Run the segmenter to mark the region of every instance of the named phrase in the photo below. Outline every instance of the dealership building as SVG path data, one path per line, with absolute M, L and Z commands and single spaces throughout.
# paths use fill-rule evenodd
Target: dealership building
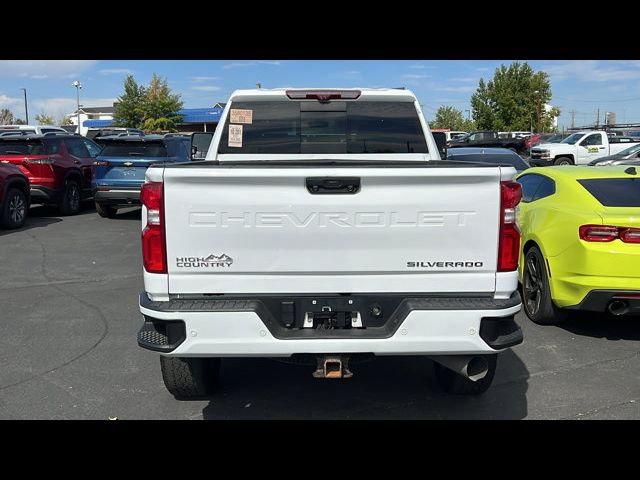
M 219 121 L 225 105 L 224 103 L 217 103 L 213 107 L 199 108 L 188 108 L 179 110 L 177 113 L 183 117 L 182 122 L 177 127 L 178 132 L 186 133 L 199 132 L 210 132 L 214 131 Z M 81 126 L 80 133 L 85 136 L 89 128 L 102 128 L 112 126 L 113 120 L 113 114 L 114 106 L 109 107 L 96 107 L 80 108 L 80 120 Z M 68 115 L 72 122 L 77 126 L 78 120 L 78 112 L 76 111 Z

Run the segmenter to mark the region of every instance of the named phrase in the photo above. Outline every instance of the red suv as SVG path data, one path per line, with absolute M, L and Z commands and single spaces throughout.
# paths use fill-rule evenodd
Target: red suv
M 11 164 L 2 162 L 0 165 L 0 226 L 7 228 L 20 228 L 24 224 L 29 206 L 29 182 L 27 177 L 21 172 L 19 168 Z
M 17 166 L 29 178 L 31 202 L 58 205 L 61 215 L 74 215 L 80 211 L 81 200 L 91 196 L 91 180 L 94 160 L 101 148 L 94 142 L 78 135 L 49 133 L 44 135 L 4 136 L 0 137 L 0 161 L 8 161 Z

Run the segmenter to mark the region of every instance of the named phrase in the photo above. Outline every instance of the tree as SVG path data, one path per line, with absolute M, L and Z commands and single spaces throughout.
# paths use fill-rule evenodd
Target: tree
M 451 106 L 440 106 L 436 112 L 434 121 L 429 123 L 431 128 L 446 128 L 453 130 L 471 131 L 475 130 L 475 123 L 471 120 L 464 118 L 461 111 Z
M 166 79 L 160 77 L 154 73 L 149 85 L 145 90 L 142 106 L 143 128 L 147 131 L 177 131 L 176 126 L 182 120 L 182 116 L 177 113 L 184 106 L 179 94 L 172 94 Z
M 69 125 L 73 125 L 73 123 L 70 117 L 71 116 L 66 115 L 62 117 L 59 122 L 59 125 L 64 126 Z
M 138 85 L 132 75 L 127 75 L 124 81 L 124 93 L 118 99 L 114 109 L 113 124 L 115 126 L 134 128 L 141 128 L 143 123 L 143 105 L 145 94 L 145 90 L 144 86 Z
M 0 110 L 0 125 L 9 125 L 14 124 L 14 117 L 12 112 L 8 109 L 5 108 Z
M 14 120 L 14 124 L 17 125 L 26 125 L 27 123 L 26 121 L 19 118 L 15 118 Z
M 35 116 L 35 118 L 36 122 L 41 125 L 52 125 L 56 122 L 55 121 L 53 117 L 45 114 L 41 113 Z
M 521 63 L 517 61 L 507 67 L 503 64 L 495 70 L 493 78 L 486 83 L 484 79 L 480 79 L 478 88 L 471 98 L 473 117 L 479 129 L 503 131 L 522 130 L 528 130 L 533 126 L 534 131 L 538 132 L 549 131 L 553 129 L 553 120 L 560 112 L 558 108 L 554 107 L 547 112 L 544 106 L 550 102 L 552 96 L 548 73 L 543 71 L 535 72 L 527 62 Z

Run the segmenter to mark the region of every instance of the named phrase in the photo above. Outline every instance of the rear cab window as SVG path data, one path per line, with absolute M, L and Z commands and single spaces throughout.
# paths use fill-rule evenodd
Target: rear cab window
M 584 188 L 601 204 L 606 207 L 640 207 L 640 178 L 599 178 L 597 179 L 588 179 L 578 180 L 578 183 Z
M 280 99 L 248 102 L 239 101 L 233 102 L 231 109 L 252 110 L 252 123 L 238 124 L 242 130 L 239 143 L 237 135 L 229 138 L 230 127 L 238 131 L 229 114 L 223 128 L 218 150 L 220 154 L 351 154 L 428 153 L 425 136 L 414 103 L 406 101 L 369 101 L 365 100 L 349 101 L 333 100 L 327 103 Z
M 166 146 L 161 142 L 140 142 L 124 141 L 120 142 L 116 141 L 104 142 L 104 145 L 100 153 L 100 156 L 123 157 L 168 157 Z

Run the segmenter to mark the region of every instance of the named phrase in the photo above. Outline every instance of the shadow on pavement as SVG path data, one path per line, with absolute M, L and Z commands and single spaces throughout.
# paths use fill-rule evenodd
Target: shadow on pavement
M 603 313 L 581 312 L 573 312 L 571 316 L 564 322 L 557 326 L 575 334 L 597 338 L 605 338 L 609 340 L 640 340 L 640 316 L 614 316 Z
M 476 397 L 452 396 L 441 392 L 434 381 L 432 362 L 425 357 L 377 357 L 372 361 L 353 365 L 354 378 L 347 380 L 319 380 L 311 377 L 312 367 L 285 364 L 268 359 L 223 359 L 219 390 L 203 410 L 203 419 L 521 419 L 527 416 L 526 394 L 529 374 L 524 364 L 514 352 L 508 351 L 499 356 L 497 373 L 492 386 L 486 394 Z
M 142 211 L 141 207 L 130 207 L 132 208 L 120 209 L 117 214 L 114 218 L 108 220 L 140 220 Z
M 42 205 L 38 205 L 30 208 L 24 225 L 22 228 L 10 230 L 0 229 L 0 236 L 8 235 L 12 233 L 23 232 L 30 229 L 45 227 L 51 224 L 61 222 L 62 220 L 56 208 Z

